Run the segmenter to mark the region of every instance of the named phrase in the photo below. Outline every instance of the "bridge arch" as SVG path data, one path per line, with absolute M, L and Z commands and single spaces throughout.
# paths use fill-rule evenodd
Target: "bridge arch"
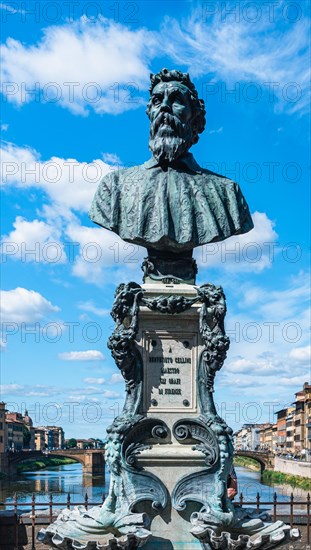
M 236 450 L 235 449 L 234 456 L 239 456 L 243 457 L 250 458 L 259 463 L 261 469 L 261 473 L 263 473 L 265 469 L 273 469 L 274 465 L 274 455 L 270 453 L 252 451 Z
M 18 464 L 30 460 L 38 460 L 41 458 L 59 458 L 60 456 L 66 458 L 71 458 L 82 464 L 84 463 L 83 457 L 74 456 L 70 453 L 65 453 L 58 454 L 52 451 L 47 453 L 40 451 L 23 451 L 17 452 L 9 453 L 9 463 L 17 465 Z
M 79 455 L 74 455 L 73 457 L 73 454 L 69 452 L 68 453 L 64 452 L 60 453 L 62 454 L 57 454 L 57 453 L 53 451 L 49 451 L 48 453 L 44 454 L 45 457 L 50 458 L 69 458 L 74 460 L 79 463 L 83 466 L 85 465 L 85 460 L 83 456 Z
M 67 458 L 72 458 L 82 465 L 83 474 L 100 475 L 104 475 L 104 453 L 100 451 L 89 451 L 71 450 L 67 450 L 49 451 L 45 453 L 41 451 L 24 451 L 13 453 L 8 453 L 8 469 L 10 474 L 16 474 L 17 469 L 17 465 L 28 460 L 38 460 L 41 458 L 58 458 L 62 457 Z

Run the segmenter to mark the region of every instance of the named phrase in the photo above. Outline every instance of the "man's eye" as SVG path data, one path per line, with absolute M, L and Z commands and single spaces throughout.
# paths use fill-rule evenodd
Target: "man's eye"
M 160 104 L 161 102 L 160 98 L 158 97 L 154 97 L 153 100 L 153 104 L 156 105 Z
M 181 94 L 177 93 L 178 94 L 174 94 L 172 100 L 173 98 L 173 102 L 177 102 L 178 103 L 183 104 L 185 103 L 184 98 Z

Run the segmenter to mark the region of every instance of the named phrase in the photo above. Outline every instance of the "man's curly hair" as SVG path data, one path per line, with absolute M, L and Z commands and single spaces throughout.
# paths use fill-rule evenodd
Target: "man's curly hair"
M 178 70 L 169 70 L 165 68 L 158 73 L 154 74 L 150 74 L 151 85 L 149 89 L 150 93 L 150 97 L 152 94 L 154 87 L 161 82 L 165 82 L 176 81 L 181 83 L 188 88 L 189 92 L 192 111 L 192 119 L 191 124 L 193 132 L 193 144 L 197 143 L 199 138 L 199 134 L 204 131 L 206 121 L 205 116 L 206 113 L 203 99 L 199 99 L 197 91 L 192 81 L 191 81 L 188 73 L 183 73 Z M 149 116 L 151 106 L 151 96 L 147 107 L 146 113 Z

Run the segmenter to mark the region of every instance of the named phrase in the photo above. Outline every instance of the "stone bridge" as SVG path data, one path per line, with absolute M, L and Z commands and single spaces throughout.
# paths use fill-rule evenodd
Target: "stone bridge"
M 270 470 L 274 470 L 274 454 L 269 452 L 263 451 L 251 451 L 239 450 L 235 450 L 234 452 L 234 456 L 238 456 L 251 458 L 259 463 L 261 468 L 261 472 L 262 472 L 266 469 Z
M 53 458 L 65 457 L 74 459 L 78 462 L 82 464 L 83 475 L 104 475 L 104 450 L 91 450 L 69 449 L 64 450 L 55 450 L 44 453 L 41 451 L 26 451 L 2 453 L 0 455 L 0 472 L 9 475 L 15 475 L 17 472 L 17 465 L 27 460 L 39 460 L 44 457 Z

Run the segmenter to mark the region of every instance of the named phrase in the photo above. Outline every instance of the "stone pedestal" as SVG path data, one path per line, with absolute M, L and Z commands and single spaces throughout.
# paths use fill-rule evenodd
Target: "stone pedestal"
M 103 505 L 87 510 L 80 508 L 63 512 L 55 523 L 39 533 L 39 539 L 53 547 L 65 550 L 79 548 L 86 550 L 105 549 L 131 550 L 143 546 L 148 550 L 190 550 L 205 549 L 238 550 L 274 546 L 289 537 L 290 529 L 281 522 L 271 523 L 265 515 L 248 510 L 235 511 L 231 502 L 227 497 L 227 479 L 233 461 L 232 431 L 216 413 L 213 396 L 215 374 L 222 366 L 230 343 L 223 328 L 226 309 L 225 298 L 221 287 L 208 284 L 198 287 L 188 284 L 167 284 L 163 282 L 140 286 L 135 283 L 122 284 L 117 288 L 112 311 L 115 329 L 108 342 L 113 357 L 125 380 L 126 398 L 122 412 L 107 430 L 105 459 L 110 472 L 109 493 Z
M 143 388 L 142 413 L 148 417 L 159 417 L 166 422 L 170 430 L 178 419 L 186 417 L 193 417 L 198 414 L 197 391 L 198 359 L 203 349 L 203 345 L 199 330 L 199 311 L 202 304 L 194 303 L 190 308 L 177 314 L 163 313 L 156 311 L 151 311 L 147 306 L 141 306 L 138 318 L 137 348 L 142 357 L 143 367 Z M 191 285 L 143 285 L 145 299 L 152 300 L 164 296 L 186 297 L 190 300 L 197 298 L 197 291 Z
M 143 358 L 144 383 L 142 412 L 148 417 L 160 417 L 169 429 L 170 436 L 166 441 L 142 452 L 138 460 L 139 465 L 159 478 L 165 485 L 170 496 L 177 482 L 187 473 L 192 473 L 205 469 L 204 456 L 198 451 L 194 451 L 190 446 L 181 445 L 174 436 L 173 429 L 175 422 L 186 417 L 193 418 L 198 415 L 197 390 L 198 359 L 203 349 L 203 345 L 199 329 L 199 303 L 195 303 L 187 310 L 177 315 L 152 311 L 147 307 L 141 306 L 139 314 L 139 330 L 137 336 L 137 345 Z M 167 509 L 152 519 L 152 538 L 145 546 L 146 550 L 159 548 L 164 550 L 201 548 L 200 542 L 194 539 L 189 530 L 190 513 L 201 506 L 194 506 L 184 514 L 180 514 L 169 504 Z M 193 285 L 154 284 L 142 285 L 145 292 L 144 296 L 151 300 L 163 296 L 185 296 L 189 299 L 194 299 L 198 295 Z

